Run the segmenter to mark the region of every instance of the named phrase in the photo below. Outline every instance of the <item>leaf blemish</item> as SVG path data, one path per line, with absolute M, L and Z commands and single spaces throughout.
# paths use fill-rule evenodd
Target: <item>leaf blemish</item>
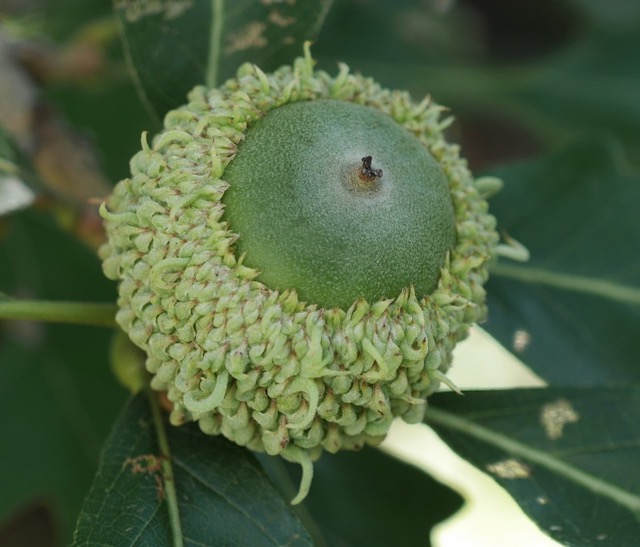
M 163 14 L 166 21 L 171 20 L 180 16 L 193 5 L 193 0 L 118 0 L 116 3 L 116 9 L 124 12 L 125 19 L 129 23 L 134 23 L 147 16 L 152 15 Z
M 509 479 L 517 479 L 528 478 L 532 475 L 529 466 L 515 459 L 511 458 L 510 459 L 502 460 L 486 466 L 486 470 L 500 478 Z
M 285 3 L 289 5 L 295 5 L 296 1 L 297 0 L 260 0 L 260 3 L 266 6 L 270 6 L 276 4 L 283 4 Z
M 276 8 L 270 12 L 268 16 L 268 20 L 272 23 L 278 26 L 283 28 L 291 25 L 295 23 L 295 18 L 290 16 L 283 16 Z
M 167 458 L 163 456 L 157 456 L 153 454 L 146 454 L 131 458 L 127 458 L 123 464 L 123 469 L 124 469 L 130 466 L 132 474 L 153 474 L 156 484 L 156 490 L 158 501 L 162 501 L 165 496 L 163 483 L 164 477 L 162 473 L 162 464 Z
M 152 473 L 160 471 L 164 457 L 151 454 L 145 454 L 131 458 L 127 458 L 123 464 L 123 468 L 130 466 L 133 474 L 142 473 Z
M 530 333 L 523 329 L 519 329 L 514 332 L 512 344 L 515 351 L 519 353 L 523 353 L 527 349 L 531 342 L 531 337 Z
M 256 21 L 248 24 L 242 29 L 239 31 L 230 35 L 225 48 L 225 54 L 229 55 L 236 52 L 254 48 L 260 48 L 267 45 L 267 41 L 263 34 L 266 28 L 266 23 Z
M 560 439 L 563 435 L 565 425 L 579 421 L 579 415 L 572 406 L 565 398 L 560 400 L 544 405 L 541 410 L 540 417 L 540 421 L 545 431 L 547 438 L 551 440 L 555 440 Z

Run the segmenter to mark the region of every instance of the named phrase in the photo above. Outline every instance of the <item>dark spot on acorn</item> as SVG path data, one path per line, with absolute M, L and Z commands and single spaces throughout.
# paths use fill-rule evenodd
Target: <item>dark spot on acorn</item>
M 382 169 L 372 169 L 372 156 L 366 156 L 361 159 L 362 163 L 362 167 L 359 174 L 360 179 L 366 182 L 371 182 L 376 180 L 382 177 L 383 173 Z

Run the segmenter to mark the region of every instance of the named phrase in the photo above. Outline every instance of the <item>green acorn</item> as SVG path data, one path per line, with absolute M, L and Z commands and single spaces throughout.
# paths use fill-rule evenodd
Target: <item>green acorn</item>
M 466 336 L 470 325 L 485 318 L 486 261 L 495 253 L 498 237 L 483 194 L 495 186 L 495 179 L 474 180 L 455 147 L 446 143 L 442 134 L 450 119 L 441 119 L 442 108 L 427 99 L 416 105 L 405 92 L 384 90 L 372 80 L 351 74 L 343 64 L 336 78 L 315 70 L 308 49 L 305 56 L 269 75 L 249 64 L 218 89 L 194 88 L 186 105 L 165 115 L 165 128 L 149 146 L 143 134 L 142 149 L 131 161 L 132 178 L 121 181 L 101 209 L 109 240 L 101 249 L 105 275 L 120 282 L 117 321 L 133 342 L 145 351 L 154 389 L 165 391 L 172 404 L 171 423 L 197 421 L 204 433 L 221 434 L 243 446 L 302 464 L 303 480 L 295 504 L 304 498 L 310 486 L 314 461 L 326 450 L 357 449 L 383 440 L 395 416 L 414 423 L 423 418 L 427 398 L 445 378 L 455 344 Z

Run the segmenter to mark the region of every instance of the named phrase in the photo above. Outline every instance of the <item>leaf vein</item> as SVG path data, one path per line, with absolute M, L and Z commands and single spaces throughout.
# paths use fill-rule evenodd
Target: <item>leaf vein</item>
M 640 304 L 640 288 L 603 279 L 599 279 L 553 271 L 541 268 L 535 268 L 499 263 L 491 266 L 491 274 L 527 283 L 538 284 L 570 291 L 593 295 L 628 304 Z
M 277 539 L 271 536 L 271 535 L 261 522 L 230 498 L 223 492 L 215 487 L 189 467 L 182 461 L 178 458 L 174 456 L 173 460 L 175 465 L 181 469 L 195 480 L 227 502 L 232 507 L 245 516 L 249 522 L 250 522 L 266 536 L 274 545 L 278 545 Z

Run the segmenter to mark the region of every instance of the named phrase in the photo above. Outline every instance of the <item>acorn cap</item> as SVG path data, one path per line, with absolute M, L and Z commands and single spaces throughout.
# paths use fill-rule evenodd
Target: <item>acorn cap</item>
M 466 336 L 470 325 L 485 318 L 486 263 L 499 241 L 494 222 L 457 147 L 446 143 L 441 133 L 451 120 L 439 118 L 443 109 L 427 99 L 416 105 L 405 92 L 385 90 L 372 80 L 350 73 L 344 64 L 336 77 L 315 70 L 307 48 L 305 56 L 269 75 L 252 65 L 242 65 L 236 77 L 215 90 L 199 86 L 190 93 L 188 104 L 165 115 L 164 129 L 149 146 L 143 134 L 142 149 L 131 160 L 131 177 L 119 182 L 101 209 L 109 241 L 100 250 L 106 276 L 119 282 L 117 322 L 136 345 L 145 350 L 153 388 L 165 392 L 174 405 L 169 419 L 176 425 L 195 420 L 206 434 L 221 434 L 243 446 L 300 463 L 303 467 L 303 481 L 296 503 L 305 497 L 311 480 L 312 464 L 324 450 L 333 452 L 381 442 L 395 416 L 414 423 L 423 418 L 427 397 L 443 382 L 452 386 L 444 375 L 450 365 L 452 348 Z M 435 191 L 443 218 L 436 223 L 444 227 L 434 247 L 416 242 L 417 256 L 403 250 L 393 259 L 402 284 L 378 283 L 375 271 L 370 275 L 372 292 L 359 280 L 355 292 L 348 290 L 349 267 L 334 261 L 318 276 L 342 267 L 337 293 L 326 283 L 315 293 L 313 279 L 297 286 L 301 273 L 295 269 L 288 282 L 286 262 L 265 263 L 244 239 L 265 223 L 251 224 L 253 213 L 242 220 L 242 197 L 229 187 L 256 168 L 239 163 L 249 148 L 252 129 L 292 105 L 308 101 L 343 110 L 366 109 L 420 144 L 450 200 Z M 357 150 L 355 165 L 375 177 L 379 168 L 397 177 L 383 150 L 364 156 L 367 143 Z M 375 245 L 363 254 L 363 272 L 370 268 Z M 414 270 L 407 259 L 420 262 L 425 252 L 434 256 Z M 256 162 L 269 172 L 269 153 Z M 420 226 L 411 229 L 419 241 L 425 232 Z M 278 204 L 278 187 L 275 198 L 259 214 Z M 419 210 L 405 227 L 419 221 Z M 453 229 L 447 228 L 446 218 L 452 218 Z

